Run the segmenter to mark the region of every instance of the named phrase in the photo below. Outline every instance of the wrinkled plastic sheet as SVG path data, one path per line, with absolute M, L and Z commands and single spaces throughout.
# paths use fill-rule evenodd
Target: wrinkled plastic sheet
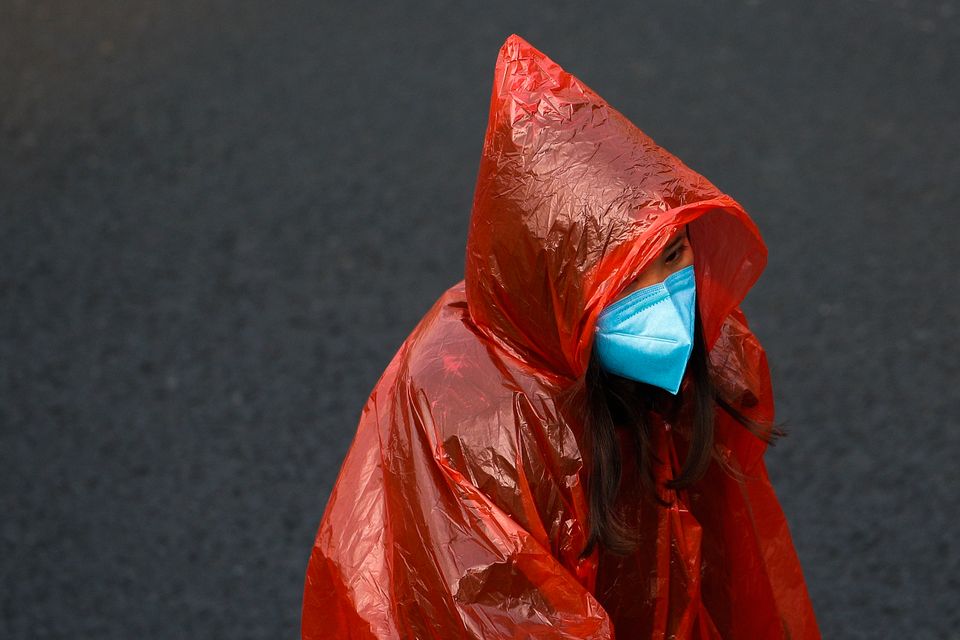
M 646 541 L 634 556 L 606 556 L 602 548 L 580 561 L 588 524 L 582 419 L 559 400 L 576 388 L 586 369 L 596 316 L 663 248 L 670 235 L 686 224 L 695 256 L 697 297 L 711 363 L 725 394 L 750 418 L 773 418 L 773 398 L 766 356 L 738 305 L 766 267 L 766 248 L 756 226 L 738 203 L 657 144 L 578 79 L 514 33 L 503 44 L 496 63 L 489 115 L 467 239 L 464 279 L 445 291 L 399 348 L 369 396 L 322 518 L 307 566 L 302 611 L 302 638 L 793 638 L 820 637 L 790 533 L 764 466 L 764 444 L 723 411 L 717 411 L 716 450 L 750 479 L 741 484 L 716 466 L 666 509 L 631 496 Z M 663 461 L 658 481 L 678 474 L 685 452 L 683 430 L 660 424 L 652 445 Z

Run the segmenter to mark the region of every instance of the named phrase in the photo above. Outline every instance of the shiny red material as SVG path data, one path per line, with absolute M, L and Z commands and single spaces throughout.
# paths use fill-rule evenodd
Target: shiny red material
M 587 86 L 514 33 L 499 52 L 466 250 L 465 278 L 443 294 L 401 346 L 370 394 L 325 510 L 307 567 L 302 613 L 302 638 L 319 638 L 794 639 L 820 638 L 799 561 L 764 463 L 765 443 L 718 408 L 715 451 L 750 478 L 739 483 L 713 461 L 707 475 L 690 489 L 678 491 L 673 507 L 658 507 L 634 494 L 620 497 L 637 508 L 647 544 L 625 559 L 598 550 L 578 562 L 587 531 L 586 466 L 582 457 L 583 419 L 559 401 L 585 374 L 596 316 L 664 247 L 671 234 L 686 223 L 693 248 L 697 293 L 711 363 L 723 388 L 745 414 L 758 419 L 773 418 L 773 398 L 766 355 L 738 306 L 765 267 L 767 251 L 759 232 L 741 205 L 649 138 Z M 671 425 L 654 416 L 654 450 L 667 463 L 657 468 L 659 482 L 678 475 L 687 446 L 683 425 Z M 625 475 L 632 455 L 624 449 Z

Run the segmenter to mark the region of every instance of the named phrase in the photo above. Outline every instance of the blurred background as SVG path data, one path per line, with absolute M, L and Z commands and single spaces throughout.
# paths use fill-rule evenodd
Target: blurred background
M 768 268 L 742 305 L 770 360 L 778 412 L 792 433 L 766 454 L 768 467 L 785 511 L 825 638 L 960 638 L 958 335 L 960 320 L 957 207 L 960 190 L 960 3 L 951 1 L 745 1 L 578 3 L 343 3 L 288 0 L 92 1 L 3 0 L 0 9 L 0 553 L 2 638 L 298 638 L 303 578 L 314 534 L 368 394 L 403 339 L 440 294 L 463 276 L 464 246 L 498 48 L 515 31 L 591 87 L 657 141 L 742 203 L 758 223 L 770 250 Z

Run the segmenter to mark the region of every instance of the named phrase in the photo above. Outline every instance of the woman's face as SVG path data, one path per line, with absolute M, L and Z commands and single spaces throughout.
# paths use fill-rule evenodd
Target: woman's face
M 661 282 L 673 273 L 694 263 L 694 256 L 687 232 L 687 224 L 684 227 L 677 231 L 669 241 L 659 256 L 639 273 L 637 277 L 626 287 L 616 299 L 618 300 L 641 288 Z

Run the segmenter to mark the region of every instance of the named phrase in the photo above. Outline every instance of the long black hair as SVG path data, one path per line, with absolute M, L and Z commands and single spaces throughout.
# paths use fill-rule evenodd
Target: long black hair
M 652 463 L 663 463 L 652 451 L 649 412 L 654 411 L 663 416 L 676 417 L 686 403 L 689 417 L 690 444 L 679 476 L 663 484 L 668 489 L 680 489 L 690 486 L 704 476 L 713 458 L 729 473 L 742 481 L 744 476 L 714 452 L 714 411 L 717 404 L 751 432 L 772 446 L 778 438 L 788 435 L 783 425 L 757 422 L 737 410 L 714 383 L 704 339 L 698 305 L 695 315 L 694 345 L 687 366 L 691 381 L 689 398 L 684 398 L 682 390 L 675 395 L 659 387 L 619 376 L 602 368 L 593 349 L 581 389 L 579 409 L 585 420 L 585 457 L 589 466 L 587 485 L 589 504 L 589 530 L 581 558 L 588 556 L 598 543 L 616 555 L 626 555 L 634 551 L 640 541 L 637 533 L 614 507 L 620 489 L 622 468 L 618 428 L 626 429 L 631 437 L 642 493 L 666 507 L 671 503 L 662 499 L 656 485 Z

